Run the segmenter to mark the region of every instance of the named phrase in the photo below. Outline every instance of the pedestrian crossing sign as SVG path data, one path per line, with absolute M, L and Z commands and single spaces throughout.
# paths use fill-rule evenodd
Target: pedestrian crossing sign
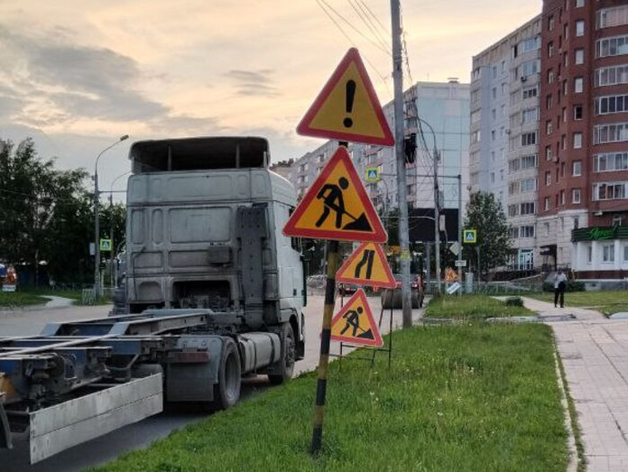
M 337 282 L 349 283 L 374 287 L 389 288 L 395 288 L 396 283 L 388 264 L 384 253 L 380 245 L 373 243 L 362 243 L 349 257 L 340 268 L 336 275 Z
M 100 239 L 100 251 L 111 251 L 112 245 L 112 240 L 110 239 Z
M 469 244 L 473 244 L 477 243 L 477 230 L 475 229 L 467 229 L 463 230 L 463 243 Z
M 340 146 L 313 183 L 283 228 L 284 235 L 289 236 L 348 241 L 371 242 L 384 243 L 387 239 L 387 234 L 355 168 L 345 146 Z
M 380 175 L 379 170 L 376 166 L 371 168 L 366 168 L 365 171 L 365 180 L 368 182 L 378 182 L 380 179 Z
M 347 302 L 344 306 L 335 316 L 332 321 L 331 328 L 331 340 L 353 344 L 375 347 L 379 347 L 383 346 L 383 341 L 378 326 L 375 322 L 374 318 L 363 289 L 359 289 Z

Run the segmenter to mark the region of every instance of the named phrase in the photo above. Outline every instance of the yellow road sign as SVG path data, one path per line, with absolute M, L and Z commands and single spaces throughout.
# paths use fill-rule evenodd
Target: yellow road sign
M 367 301 L 365 292 L 360 288 L 347 302 L 341 310 L 337 313 L 332 321 L 331 330 L 331 339 L 337 341 L 354 344 L 376 347 L 380 347 L 384 344 L 382 338 Z
M 387 235 L 377 213 L 370 200 L 345 147 L 341 146 L 334 154 L 307 192 L 283 228 L 284 235 L 310 238 L 368 242 L 386 242 Z
M 336 280 L 339 282 L 350 283 L 374 287 L 391 288 L 395 288 L 396 283 L 388 264 L 386 258 L 380 245 L 373 243 L 362 243 L 350 256 L 344 263 L 336 274 Z
M 371 144 L 378 144 L 388 146 L 394 145 L 394 139 L 384 115 L 381 106 L 357 49 L 352 48 L 347 53 L 315 101 L 297 127 L 297 133 L 304 135 Z

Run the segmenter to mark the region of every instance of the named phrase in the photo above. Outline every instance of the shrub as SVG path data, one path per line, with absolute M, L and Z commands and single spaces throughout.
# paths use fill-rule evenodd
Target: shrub
M 571 280 L 569 280 L 567 284 L 567 292 L 580 292 L 585 291 L 585 284 L 582 282 Z M 543 282 L 543 292 L 554 292 L 554 282 Z
M 524 305 L 523 300 L 519 297 L 508 297 L 505 302 L 506 306 L 514 306 L 523 307 Z

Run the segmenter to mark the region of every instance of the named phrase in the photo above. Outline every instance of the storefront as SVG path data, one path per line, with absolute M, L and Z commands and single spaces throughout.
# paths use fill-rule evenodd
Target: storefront
M 572 258 L 572 267 L 576 278 L 581 280 L 618 281 L 628 277 L 628 226 L 616 226 L 609 227 L 598 227 L 580 228 L 572 230 L 572 241 L 573 245 Z

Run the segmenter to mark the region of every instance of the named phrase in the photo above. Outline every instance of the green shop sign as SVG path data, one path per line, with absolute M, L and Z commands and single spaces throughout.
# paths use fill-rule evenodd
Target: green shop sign
M 617 225 L 610 227 L 595 227 L 574 229 L 572 232 L 572 242 L 585 241 L 602 241 L 614 239 L 628 239 L 628 226 L 622 226 Z

